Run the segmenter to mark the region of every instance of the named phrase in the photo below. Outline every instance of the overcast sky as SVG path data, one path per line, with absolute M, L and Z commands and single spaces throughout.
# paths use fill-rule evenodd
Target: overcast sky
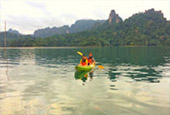
M 83 19 L 107 19 L 111 10 L 114 9 L 119 15 L 123 20 L 131 16 L 135 13 L 142 12 L 143 12 L 148 9 L 155 8 L 155 10 L 161 10 L 166 18 L 170 21 L 170 0 L 0 0 L 0 31 L 3 31 L 4 25 L 4 20 L 6 20 L 7 25 L 7 29 L 11 28 L 15 29 L 24 34 L 32 34 L 36 29 L 40 28 L 51 27 L 56 26 L 57 27 L 65 25 L 69 25 L 73 24 L 76 20 Z

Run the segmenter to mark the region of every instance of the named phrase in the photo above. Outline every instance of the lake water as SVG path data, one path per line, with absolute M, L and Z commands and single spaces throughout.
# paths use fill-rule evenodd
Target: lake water
M 29 49 L 15 48 L 7 49 L 5 54 L 3 49 L 0 49 L 0 115 L 170 115 L 170 48 L 162 47 L 114 47 L 112 48 L 33 48 Z M 90 52 L 92 52 L 97 64 L 104 66 L 104 69 L 100 69 L 96 68 L 94 72 L 93 79 L 88 78 L 85 83 L 81 80 L 77 80 L 74 76 L 75 72 L 75 66 L 79 63 L 81 56 L 75 52 L 80 51 L 86 55 Z

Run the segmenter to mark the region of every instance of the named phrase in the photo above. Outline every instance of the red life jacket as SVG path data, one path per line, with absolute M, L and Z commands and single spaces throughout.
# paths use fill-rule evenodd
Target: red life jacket
M 93 64 L 94 63 L 94 59 L 92 58 L 88 58 L 88 62 L 89 64 Z
M 93 59 L 91 57 L 89 60 L 88 58 L 88 63 L 92 64 L 93 63 Z
M 87 65 L 88 62 L 87 59 L 84 59 L 83 62 L 81 58 L 80 63 L 80 64 L 84 66 Z

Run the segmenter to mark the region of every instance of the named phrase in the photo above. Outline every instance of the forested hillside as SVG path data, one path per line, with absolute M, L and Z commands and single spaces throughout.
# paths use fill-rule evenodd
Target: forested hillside
M 91 29 L 96 26 L 96 25 L 101 24 L 106 21 L 104 20 L 77 20 L 74 24 L 70 25 L 72 26 L 70 27 L 67 25 L 60 27 L 53 27 L 51 28 L 49 27 L 42 29 L 35 30 L 34 34 L 33 35 L 34 37 L 41 38 L 49 37 L 54 35 L 58 35 L 72 33 L 76 33 Z
M 123 21 L 119 16 L 114 10 L 112 10 L 109 16 L 108 20 L 101 24 L 96 24 L 92 29 L 84 31 L 77 33 L 73 33 L 58 35 L 56 35 L 44 38 L 32 38 L 30 35 L 30 38 L 24 39 L 23 38 L 17 39 L 10 39 L 8 45 L 11 46 L 123 46 L 127 45 L 136 46 L 155 46 L 166 45 L 170 45 L 170 21 L 167 21 L 164 17 L 162 12 L 160 11 L 156 11 L 153 9 L 151 9 L 144 12 L 140 12 L 133 15 L 127 19 Z

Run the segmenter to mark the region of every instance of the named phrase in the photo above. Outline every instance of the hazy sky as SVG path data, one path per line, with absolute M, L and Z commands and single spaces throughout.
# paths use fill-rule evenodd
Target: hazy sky
M 146 10 L 151 8 L 155 8 L 155 10 L 161 10 L 166 18 L 170 21 L 170 0 L 0 0 L 0 31 L 3 31 L 4 24 L 4 20 L 6 20 L 7 25 L 7 29 L 12 28 L 18 30 L 22 33 L 27 34 L 32 34 L 36 29 L 40 28 L 51 27 L 56 26 L 57 27 L 65 25 L 69 25 L 73 24 L 76 20 L 81 19 L 107 19 L 111 10 L 114 9 L 119 15 L 119 16 L 123 18 L 123 20 L 131 16 L 135 13 L 142 12 Z

